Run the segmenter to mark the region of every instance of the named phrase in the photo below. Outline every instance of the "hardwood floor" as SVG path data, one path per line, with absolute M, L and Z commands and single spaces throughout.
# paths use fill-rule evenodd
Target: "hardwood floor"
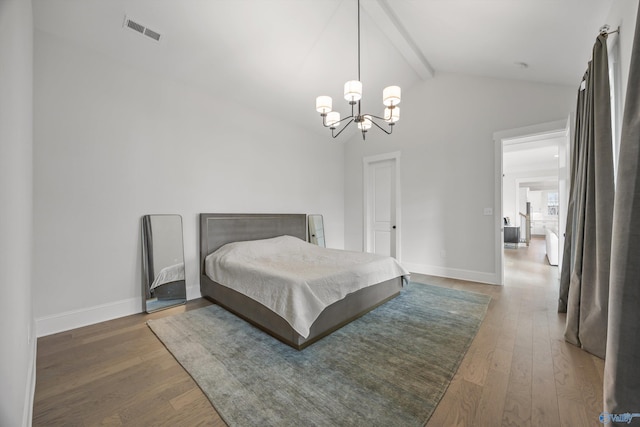
M 33 421 L 33 426 L 226 426 L 196 384 L 165 348 L 146 325 L 146 320 L 175 314 L 211 304 L 206 299 L 191 300 L 186 305 L 150 314 L 138 314 L 45 337 L 38 339 L 37 361 Z
M 565 315 L 557 313 L 558 282 L 557 268 L 547 265 L 545 258 L 544 239 L 534 239 L 529 248 L 505 249 L 505 286 L 488 286 L 437 278 L 425 278 L 429 283 L 489 294 L 492 298 L 486 318 L 445 395 L 427 425 L 431 427 L 442 426 L 601 426 L 598 417 L 602 409 L 602 385 L 604 361 L 565 342 L 563 338 Z
M 529 248 L 505 249 L 505 286 L 501 287 L 416 274 L 411 277 L 415 281 L 489 294 L 492 298 L 486 318 L 452 382 L 427 426 L 600 426 L 598 419 L 602 405 L 603 361 L 563 341 L 564 316 L 556 312 L 558 282 L 557 269 L 546 264 L 544 257 L 544 240 L 534 240 Z M 33 426 L 91 426 L 95 425 L 132 426 L 221 426 L 225 425 L 196 384 L 168 352 L 146 325 L 146 320 L 210 305 L 208 301 L 198 298 L 185 306 L 150 314 L 138 314 L 38 339 L 36 387 L 33 420 Z

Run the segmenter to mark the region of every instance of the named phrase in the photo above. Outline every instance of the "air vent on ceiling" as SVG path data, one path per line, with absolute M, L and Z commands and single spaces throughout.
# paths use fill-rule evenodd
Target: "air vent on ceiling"
M 148 37 L 156 41 L 160 41 L 161 34 L 125 16 L 124 27 L 130 29 Z
M 144 32 L 145 35 L 157 41 L 159 41 L 161 36 L 160 34 L 148 28 L 146 28 Z

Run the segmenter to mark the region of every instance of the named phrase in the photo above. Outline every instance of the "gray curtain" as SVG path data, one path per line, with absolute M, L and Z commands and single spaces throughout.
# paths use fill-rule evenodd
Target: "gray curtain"
M 569 268 L 561 274 L 560 294 L 561 308 L 565 300 L 567 316 L 564 338 L 568 341 L 601 358 L 605 356 L 607 329 L 609 282 L 614 193 L 611 114 L 606 34 L 600 34 L 593 48 L 592 60 L 585 75 L 585 88 L 578 96 L 578 106 L 574 144 L 573 171 L 570 199 L 571 209 L 568 213 L 567 229 L 565 241 L 565 254 L 569 253 Z
M 615 204 L 610 284 L 609 319 L 609 327 L 607 339 L 604 384 L 604 407 L 607 412 L 613 414 L 640 413 L 640 9 L 636 24 L 624 111 L 617 179 L 617 195 Z M 634 418 L 632 426 L 640 422 L 639 418 Z M 612 425 L 628 425 L 625 423 L 615 423 Z
M 578 173 L 578 161 L 574 159 L 580 159 L 580 149 L 584 144 L 578 144 L 578 136 L 582 136 L 583 128 L 583 117 L 585 110 L 586 91 L 582 89 L 578 91 L 576 113 L 576 120 L 574 134 L 574 142 L 571 147 L 571 158 L 575 160 L 570 162 L 570 190 L 567 211 L 567 215 L 565 237 L 563 252 L 563 259 L 560 280 L 560 293 L 558 307 L 558 312 L 567 313 L 567 303 L 571 273 L 573 270 L 575 252 L 572 240 L 574 233 L 574 221 L 576 186 L 576 180 Z M 584 74 L 583 80 L 586 86 L 587 73 Z

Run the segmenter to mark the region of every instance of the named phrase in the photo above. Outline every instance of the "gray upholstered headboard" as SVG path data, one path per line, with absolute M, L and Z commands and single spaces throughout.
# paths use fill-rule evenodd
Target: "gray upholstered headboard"
M 227 243 L 271 238 L 283 235 L 291 235 L 307 241 L 307 214 L 222 214 L 200 213 L 200 266 L 201 274 L 204 274 L 204 260 L 208 255 Z

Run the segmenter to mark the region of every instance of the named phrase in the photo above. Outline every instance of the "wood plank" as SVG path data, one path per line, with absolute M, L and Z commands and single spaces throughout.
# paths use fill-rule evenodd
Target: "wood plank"
M 561 425 L 559 413 L 558 401 L 549 333 L 548 318 L 546 310 L 539 310 L 534 313 L 534 318 L 532 366 L 532 426 L 539 426 L 552 427 Z
M 587 414 L 588 411 L 584 404 L 578 383 L 577 374 L 574 368 L 571 354 L 572 350 L 569 346 L 573 346 L 563 341 L 555 340 L 551 343 L 552 349 L 552 354 L 554 365 L 554 375 L 557 393 L 559 413 L 561 425 L 570 427 L 575 425 L 586 426 L 592 425 Z
M 185 407 L 202 398 L 202 391 L 195 385 L 185 392 L 175 397 L 169 401 L 171 405 L 174 409 L 179 410 Z
M 525 347 L 520 347 L 516 346 L 512 359 L 506 398 L 504 404 L 504 411 L 502 421 L 503 426 L 531 426 L 532 398 L 532 372 L 533 366 L 532 355 L 525 341 Z
M 436 410 L 427 424 L 428 427 L 438 427 L 442 426 L 455 427 L 472 426 L 479 400 L 481 395 L 482 387 L 470 382 L 466 381 L 460 377 L 454 377 L 444 397 L 441 401 Z
M 503 417 L 504 409 L 509 381 L 509 376 L 508 372 L 492 369 L 487 377 L 487 381 L 483 387 L 475 417 L 471 426 L 496 426 L 501 425 Z
M 460 370 L 464 380 L 478 385 L 483 386 L 492 363 L 493 356 L 497 338 L 497 329 L 488 325 L 483 325 L 477 335 L 472 345 L 473 351 L 470 347 L 470 354 L 466 355 L 464 359 L 464 365 L 461 364 Z
M 535 379 L 532 385 L 532 407 L 531 426 L 550 427 L 561 426 L 557 394 L 554 381 L 545 379 Z
M 146 320 L 172 314 L 171 309 L 149 315 L 144 314 L 131 316 L 65 333 L 40 339 L 38 344 L 44 351 L 38 351 L 36 392 L 34 400 L 34 425 L 170 425 L 224 425 L 208 400 L 189 376 L 164 347 L 146 325 Z M 171 405 L 171 400 L 185 394 L 189 390 L 194 390 L 199 394 L 183 401 L 178 409 Z M 211 304 L 205 300 L 200 300 L 182 309 L 194 309 Z

